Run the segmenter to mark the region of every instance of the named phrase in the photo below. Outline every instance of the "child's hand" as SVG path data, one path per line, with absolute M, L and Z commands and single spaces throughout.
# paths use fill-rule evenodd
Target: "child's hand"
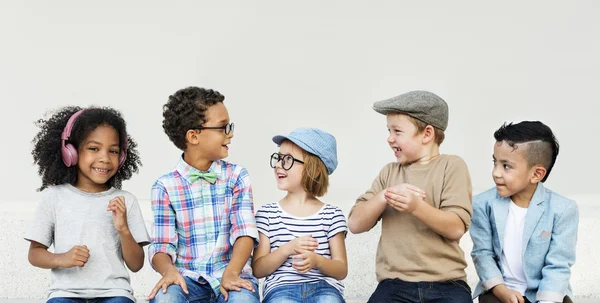
M 162 288 L 162 293 L 166 293 L 167 287 L 173 284 L 179 285 L 183 290 L 185 294 L 189 294 L 186 282 L 182 275 L 179 273 L 175 267 L 168 270 L 158 282 L 146 299 L 148 301 L 154 298 L 159 290 Z
M 112 216 L 114 224 L 116 230 L 120 233 L 124 232 L 128 230 L 126 210 L 125 199 L 122 195 L 114 198 L 110 201 L 106 211 L 112 211 Z
M 417 187 L 409 184 L 404 183 L 389 188 L 384 191 L 384 196 L 388 204 L 395 209 L 402 212 L 412 213 L 417 207 L 425 198 L 426 194 L 424 191 Z
M 70 268 L 75 266 L 82 267 L 86 264 L 90 255 L 87 246 L 83 245 L 84 246 L 77 246 L 79 245 L 73 247 L 67 252 L 60 255 L 58 262 L 58 267 L 66 268 Z
M 220 291 L 226 302 L 228 299 L 228 295 L 229 291 L 241 291 L 241 288 L 244 288 L 250 291 L 255 292 L 254 288 L 251 282 L 247 280 L 241 278 L 237 275 L 225 270 L 221 280 L 220 287 Z
M 504 284 L 499 284 L 492 289 L 492 293 L 503 303 L 523 303 L 525 302 L 523 297 L 519 292 L 512 289 L 507 288 Z
M 308 272 L 312 268 L 318 267 L 319 259 L 320 256 L 311 251 L 306 250 L 302 249 L 295 249 L 296 254 L 293 258 L 300 261 L 294 261 L 292 266 L 300 273 L 304 273 Z
M 317 249 L 318 245 L 318 243 L 316 239 L 312 238 L 312 235 L 304 235 L 306 236 L 299 237 L 289 242 L 290 243 L 289 248 L 290 246 L 290 249 L 287 254 L 288 255 L 294 254 L 296 249 L 307 250 L 313 252 Z

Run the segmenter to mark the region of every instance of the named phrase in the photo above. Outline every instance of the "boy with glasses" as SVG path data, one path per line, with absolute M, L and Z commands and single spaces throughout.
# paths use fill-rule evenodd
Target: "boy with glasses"
M 170 97 L 163 109 L 163 128 L 168 137 L 183 153 L 175 169 L 159 178 L 152 187 L 152 206 L 154 217 L 154 228 L 148 252 L 150 263 L 162 276 L 148 297 L 153 302 L 187 302 L 193 299 L 202 302 L 259 302 L 258 285 L 250 267 L 250 255 L 258 240 L 258 234 L 254 217 L 251 185 L 248 173 L 243 167 L 221 160 L 227 156 L 234 129 L 227 110 L 223 103 L 224 97 L 219 92 L 196 87 L 190 87 L 180 90 Z

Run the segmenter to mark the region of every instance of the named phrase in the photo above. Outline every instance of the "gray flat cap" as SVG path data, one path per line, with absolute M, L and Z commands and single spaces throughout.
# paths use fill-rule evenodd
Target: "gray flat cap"
M 433 93 L 426 91 L 411 91 L 386 100 L 379 101 L 374 103 L 373 108 L 377 112 L 386 115 L 396 113 L 403 113 L 442 130 L 446 130 L 448 123 L 448 105 L 443 99 Z

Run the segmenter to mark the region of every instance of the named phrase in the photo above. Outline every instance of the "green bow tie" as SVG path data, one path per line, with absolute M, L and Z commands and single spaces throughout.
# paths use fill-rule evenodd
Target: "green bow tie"
M 192 182 L 194 182 L 201 178 L 207 181 L 212 184 L 214 184 L 216 182 L 217 176 L 215 172 L 191 172 L 190 175 L 189 180 Z

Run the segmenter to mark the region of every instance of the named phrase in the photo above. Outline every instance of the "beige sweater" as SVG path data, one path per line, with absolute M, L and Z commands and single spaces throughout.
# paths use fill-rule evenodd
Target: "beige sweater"
M 466 280 L 465 270 L 466 266 L 464 254 L 457 241 L 447 239 L 435 232 L 411 214 L 403 213 L 397 211 L 388 205 L 380 217 L 382 221 L 382 231 L 377 250 L 376 261 L 376 273 L 378 281 L 397 278 L 408 282 L 431 281 Z M 465 162 L 459 156 L 445 155 L 440 155 L 427 164 L 400 165 L 399 163 L 390 163 L 383 168 L 369 189 L 357 199 L 355 206 L 369 200 L 386 188 L 403 183 L 408 183 L 423 189 L 427 193 L 426 202 L 436 208 L 457 214 L 468 229 L 472 212 L 472 190 L 470 176 Z

